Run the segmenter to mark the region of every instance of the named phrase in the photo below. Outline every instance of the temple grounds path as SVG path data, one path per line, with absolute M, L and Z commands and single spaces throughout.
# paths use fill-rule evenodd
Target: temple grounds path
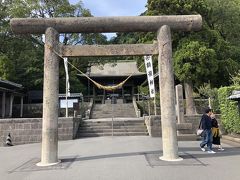
M 224 140 L 223 144 L 225 151 L 214 154 L 209 154 L 201 151 L 199 147 L 199 141 L 179 141 L 179 155 L 185 160 L 178 162 L 167 162 L 159 160 L 158 157 L 162 155 L 162 151 L 161 138 L 153 138 L 145 136 L 126 136 L 124 137 L 104 137 L 88 138 L 73 140 L 59 142 L 59 158 L 63 162 L 55 166 L 45 167 L 38 167 L 34 165 L 40 161 L 41 147 L 41 143 L 21 145 L 10 147 L 0 147 L 0 180 L 41 180 L 45 179 L 52 180 L 113 180 L 158 180 L 162 179 L 167 180 L 200 180 L 204 179 L 219 180 L 234 180 L 239 179 L 240 173 L 239 167 L 240 161 L 240 144 L 234 143 Z

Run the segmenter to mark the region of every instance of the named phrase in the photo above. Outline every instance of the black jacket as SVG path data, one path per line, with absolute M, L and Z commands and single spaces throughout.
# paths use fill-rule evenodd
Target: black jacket
M 209 131 L 212 127 L 212 121 L 211 117 L 207 116 L 209 115 L 203 114 L 201 120 L 201 128 L 204 130 L 209 129 Z

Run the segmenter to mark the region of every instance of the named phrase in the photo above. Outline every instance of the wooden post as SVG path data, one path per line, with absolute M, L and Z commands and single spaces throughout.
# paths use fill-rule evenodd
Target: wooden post
M 12 111 L 13 107 L 14 95 L 12 93 L 10 96 L 10 106 L 9 113 L 9 117 L 12 117 Z
M 23 96 L 21 96 L 21 102 L 20 113 L 20 117 L 23 117 Z
M 5 116 L 6 106 L 6 92 L 3 92 L 2 97 L 2 118 L 6 117 Z

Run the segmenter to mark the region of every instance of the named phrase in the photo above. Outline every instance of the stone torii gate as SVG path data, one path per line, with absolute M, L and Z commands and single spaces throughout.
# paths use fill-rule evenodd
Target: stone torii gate
M 60 54 L 64 57 L 89 56 L 113 56 L 140 55 L 159 54 L 158 61 L 159 68 L 160 98 L 162 126 L 162 133 L 163 155 L 160 159 L 168 161 L 176 161 L 181 159 L 178 155 L 178 148 L 176 128 L 175 96 L 174 91 L 174 84 L 172 60 L 171 30 L 185 31 L 200 30 L 202 25 L 202 19 L 200 15 L 179 15 L 175 16 L 165 16 L 111 17 L 88 17 L 39 19 L 33 18 L 21 18 L 11 19 L 10 24 L 14 33 L 21 34 L 45 34 L 44 76 L 43 116 L 42 129 L 42 143 L 41 162 L 37 164 L 40 166 L 47 166 L 59 163 L 58 156 L 58 103 L 59 81 L 59 65 L 60 57 L 56 54 Z M 151 44 L 105 45 L 85 45 L 67 46 L 59 43 L 59 33 L 93 33 L 116 32 L 157 32 L 157 43 Z

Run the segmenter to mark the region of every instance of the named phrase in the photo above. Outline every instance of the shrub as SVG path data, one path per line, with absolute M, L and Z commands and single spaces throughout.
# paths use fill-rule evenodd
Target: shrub
M 240 90 L 240 86 L 228 86 L 230 87 L 225 87 L 219 88 L 218 92 L 218 96 L 221 114 L 221 120 L 223 125 L 225 129 L 228 133 L 240 133 L 240 115 L 238 109 L 237 101 L 229 100 L 228 98 L 231 94 L 233 90 Z

